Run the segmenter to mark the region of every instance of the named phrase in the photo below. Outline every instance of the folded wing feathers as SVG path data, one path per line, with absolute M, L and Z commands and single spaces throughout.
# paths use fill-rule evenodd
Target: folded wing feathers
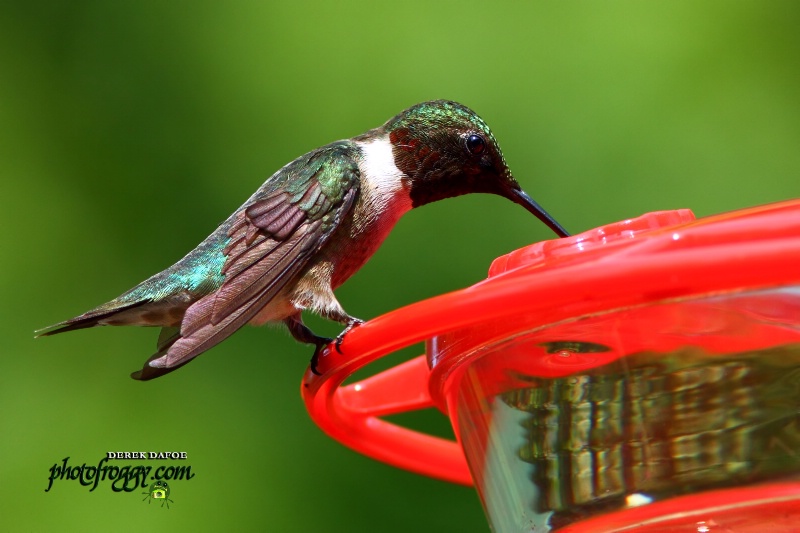
M 222 270 L 225 280 L 217 291 L 202 298 L 190 306 L 184 315 L 179 334 L 164 335 L 163 342 L 159 341 L 159 352 L 148 362 L 151 368 L 168 369 L 182 365 L 226 338 L 253 318 L 291 281 L 299 275 L 311 256 L 322 246 L 352 207 L 357 193 L 357 187 L 350 187 L 337 206 L 326 195 L 316 175 L 323 167 L 321 162 L 319 167 L 308 179 L 305 190 L 290 196 L 284 189 L 276 190 L 247 207 L 229 229 L 230 240 L 223 251 L 227 258 Z M 352 181 L 357 180 L 357 165 L 353 162 L 348 175 Z
M 300 223 L 306 219 L 306 213 L 295 205 L 285 210 L 279 217 L 269 221 L 269 222 L 263 229 L 274 238 L 281 241 L 286 239 L 296 230 Z
M 181 337 L 169 349 L 165 356 L 149 364 L 155 367 L 170 367 L 181 364 L 217 344 L 249 321 L 292 279 L 306 262 L 301 260 L 307 247 L 303 246 L 303 232 L 299 232 L 276 249 L 279 255 L 275 257 L 267 256 L 246 271 L 246 275 L 237 276 L 238 285 L 226 288 L 224 283 L 217 293 L 206 296 L 191 306 L 186 312 L 181 328 Z M 317 220 L 308 229 L 315 232 L 322 222 Z
M 289 266 L 296 262 L 304 262 L 302 256 L 307 244 L 307 237 L 311 237 L 320 228 L 321 222 L 315 222 L 301 228 L 287 241 L 281 243 L 268 239 L 250 250 L 238 261 L 248 264 L 242 267 L 237 266 L 235 273 L 228 275 L 220 288 L 212 295 L 214 299 L 211 323 L 218 323 L 228 314 L 271 286 L 277 284 L 282 288 L 291 278 L 285 274 Z

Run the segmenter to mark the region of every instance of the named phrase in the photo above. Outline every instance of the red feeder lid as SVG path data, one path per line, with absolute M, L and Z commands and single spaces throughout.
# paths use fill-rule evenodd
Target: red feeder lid
M 381 420 L 382 416 L 432 407 L 447 412 L 446 392 L 453 377 L 477 347 L 511 333 L 524 321 L 527 329 L 612 310 L 663 301 L 800 283 L 800 199 L 695 220 L 689 210 L 657 212 L 594 229 L 568 238 L 537 243 L 496 259 L 490 268 L 489 279 L 468 288 L 419 302 L 376 318 L 349 332 L 342 344 L 342 355 L 328 348 L 319 359 L 320 377 L 306 371 L 301 390 L 312 419 L 329 435 L 363 454 L 411 471 L 462 484 L 473 482 L 459 443 L 427 435 Z M 340 386 L 353 372 L 391 352 L 428 339 L 428 353 L 357 383 Z

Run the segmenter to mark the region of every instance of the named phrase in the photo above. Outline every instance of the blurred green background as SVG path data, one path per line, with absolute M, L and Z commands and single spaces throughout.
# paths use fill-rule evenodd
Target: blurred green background
M 365 131 L 420 100 L 449 97 L 471 106 L 491 125 L 521 185 L 573 233 L 654 210 L 690 207 L 699 216 L 800 196 L 800 2 L 750 2 L 415 2 L 376 3 L 89 1 L 66 2 L 5 1 L 0 10 L 0 171 L 4 182 L 0 220 L 5 248 L 1 282 L 3 343 L 0 364 L 0 527 L 20 531 L 416 531 L 487 531 L 475 491 L 400 471 L 356 454 L 326 437 L 308 418 L 297 391 L 312 350 L 269 328 L 246 328 L 179 372 L 142 384 L 127 377 L 153 352 L 155 329 L 101 328 L 33 341 L 33 330 L 76 315 L 113 297 L 186 254 L 282 164 L 320 145 Z M 435 204 L 408 214 L 369 264 L 337 293 L 348 312 L 365 319 L 481 280 L 494 257 L 552 235 L 523 209 L 497 197 L 475 195 Z M 186 451 L 195 478 L 173 483 L 171 510 L 142 502 L 140 493 L 114 493 L 107 482 L 92 493 L 76 481 L 58 481 L 45 493 L 50 467 L 69 455 L 71 465 L 94 464 L 111 451 Z M 404 416 L 401 422 L 446 436 L 449 425 L 439 412 Z M 337 334 L 338 327 L 311 321 L 322 333 Z

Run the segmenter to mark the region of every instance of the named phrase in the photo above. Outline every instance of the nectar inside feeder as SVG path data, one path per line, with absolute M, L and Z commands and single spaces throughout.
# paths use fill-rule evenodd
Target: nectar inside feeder
M 308 371 L 301 388 L 310 415 L 326 433 L 355 450 L 395 466 L 456 483 L 475 484 L 493 531 L 625 532 L 641 527 L 648 531 L 790 532 L 800 520 L 800 199 L 695 220 L 690 210 L 658 212 L 591 230 L 572 237 L 533 244 L 493 261 L 488 279 L 469 288 L 419 302 L 369 321 L 348 333 L 339 352 L 327 350 L 319 360 L 320 377 Z M 457 442 L 430 436 L 387 422 L 381 416 L 435 407 L 450 418 Z M 362 381 L 342 387 L 347 376 L 378 358 L 419 341 L 426 341 L 426 354 Z

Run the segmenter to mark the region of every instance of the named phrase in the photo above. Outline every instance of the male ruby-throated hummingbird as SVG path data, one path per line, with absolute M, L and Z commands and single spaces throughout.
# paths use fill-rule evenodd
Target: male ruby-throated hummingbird
M 39 331 L 40 336 L 101 325 L 141 325 L 162 327 L 155 354 L 131 377 L 146 381 L 176 369 L 229 336 L 244 325 L 283 321 L 296 340 L 317 346 L 310 366 L 315 373 L 320 350 L 334 340 L 316 335 L 302 321 L 301 312 L 306 309 L 347 326 L 337 339 L 337 348 L 346 332 L 363 322 L 345 312 L 332 291 L 360 269 L 377 249 L 401 216 L 412 208 L 446 198 L 472 193 L 498 194 L 526 208 L 562 237 L 569 234 L 524 192 L 513 177 L 487 124 L 472 111 L 457 102 L 439 100 L 419 104 L 407 109 L 379 127 L 351 139 L 334 142 L 299 157 L 273 174 L 245 203 L 184 258 L 111 301 L 74 318 Z

